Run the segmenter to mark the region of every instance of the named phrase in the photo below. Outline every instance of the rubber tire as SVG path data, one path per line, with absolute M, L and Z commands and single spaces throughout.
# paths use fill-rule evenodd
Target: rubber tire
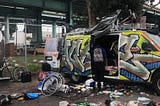
M 154 90 L 155 92 L 156 90 L 157 95 L 160 95 L 160 73 L 156 73 L 154 77 L 153 75 L 152 86 Z
M 21 73 L 27 71 L 25 67 L 16 67 L 15 69 L 14 67 L 13 74 L 13 80 L 16 81 L 21 81 Z
M 58 81 L 58 85 L 59 85 L 57 89 L 61 88 L 63 84 L 64 85 L 65 84 L 65 80 L 63 76 L 62 75 L 62 74 L 55 72 L 52 73 L 54 74 L 50 75 L 56 77 Z
M 43 80 L 42 87 L 41 91 L 43 95 L 47 96 L 51 96 L 52 95 L 57 91 L 58 85 L 58 81 L 57 77 L 53 76 L 48 76 L 50 77 L 47 77 Z M 48 82 L 49 80 L 49 84 Z M 46 86 L 47 86 L 47 87 L 46 88 Z
M 4 67 L 2 70 L 2 77 L 10 77 L 11 79 L 11 74 L 9 69 L 7 68 L 9 67 Z

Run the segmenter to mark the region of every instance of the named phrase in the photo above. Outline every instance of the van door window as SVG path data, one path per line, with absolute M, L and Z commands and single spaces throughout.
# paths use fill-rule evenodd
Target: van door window
M 144 52 L 156 51 L 156 49 L 151 43 L 147 42 L 143 42 L 142 45 L 142 50 L 146 51 Z

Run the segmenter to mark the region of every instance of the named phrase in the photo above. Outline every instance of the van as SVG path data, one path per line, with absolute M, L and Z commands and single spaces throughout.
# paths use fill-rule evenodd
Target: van
M 46 62 L 51 65 L 52 68 L 59 68 L 59 62 L 60 64 L 58 57 L 58 52 L 57 47 L 58 45 L 57 38 L 48 38 L 48 40 L 47 38 L 45 42 L 44 53 L 44 57 Z
M 98 34 L 98 36 L 95 36 L 91 34 L 84 34 L 68 35 L 65 37 L 64 48 L 64 54 L 62 55 L 61 62 L 61 71 L 70 74 L 72 80 L 77 81 L 81 80 L 82 76 L 92 77 L 92 60 L 90 51 L 94 48 L 94 44 L 96 40 L 100 41 L 100 45 L 106 50 L 108 59 L 108 64 L 105 68 L 105 73 L 104 78 L 125 81 L 139 82 L 146 83 L 150 83 L 157 93 L 158 94 L 160 94 L 160 36 L 152 34 L 144 30 L 126 30 L 122 31 L 117 31 Z
M 101 44 L 106 51 L 108 55 L 108 66 L 106 66 L 105 74 L 104 77 L 107 78 L 112 79 L 125 80 L 137 82 L 143 82 L 152 83 L 152 84 L 156 91 L 160 94 L 160 42 L 160 38 L 158 35 L 154 35 L 149 33 L 145 31 L 138 30 L 136 31 L 128 31 L 116 32 L 108 34 L 104 34 L 103 36 L 97 37 L 91 37 L 91 35 L 84 35 L 66 36 L 64 45 L 65 51 L 63 56 L 62 54 L 61 65 L 61 71 L 67 73 L 71 74 L 73 79 L 78 81 L 81 76 L 86 76 L 90 77 L 92 75 L 91 60 L 90 51 L 94 46 L 94 41 L 98 40 L 101 41 Z

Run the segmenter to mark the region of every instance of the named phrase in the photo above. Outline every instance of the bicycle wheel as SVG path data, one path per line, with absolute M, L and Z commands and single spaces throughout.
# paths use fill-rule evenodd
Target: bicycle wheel
M 2 73 L 1 71 L 2 77 L 10 77 L 11 79 L 11 74 L 8 68 L 9 67 L 5 67 L 3 68 L 2 69 Z
M 49 72 L 50 75 L 56 77 L 58 80 L 58 88 L 57 89 L 61 88 L 62 86 L 65 82 L 65 80 L 63 76 L 61 75 L 63 74 L 59 74 L 61 73 L 50 71 L 52 72 Z
M 16 81 L 21 81 L 21 73 L 27 71 L 25 67 L 16 67 L 13 71 L 13 80 Z
M 63 74 L 58 73 L 57 80 L 58 78 L 58 89 L 62 87 L 62 85 L 66 84 L 65 83 L 65 80 L 63 76 L 61 75 Z
M 41 90 L 42 94 L 46 96 L 50 96 L 54 94 L 56 92 L 58 85 L 58 79 L 57 78 L 53 76 L 48 76 L 50 77 L 45 78 L 42 84 L 42 89 Z

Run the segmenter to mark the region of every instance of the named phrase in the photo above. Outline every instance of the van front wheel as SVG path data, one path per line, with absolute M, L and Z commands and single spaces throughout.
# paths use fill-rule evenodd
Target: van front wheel
M 156 73 L 152 81 L 153 89 L 155 90 L 158 95 L 160 95 L 160 73 Z

